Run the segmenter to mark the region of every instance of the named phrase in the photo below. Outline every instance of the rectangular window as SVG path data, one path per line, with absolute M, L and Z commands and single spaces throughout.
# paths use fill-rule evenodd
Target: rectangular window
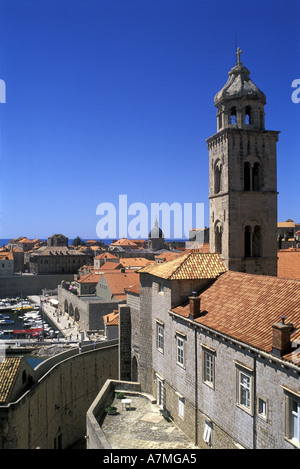
M 290 432 L 289 433 L 289 437 L 291 440 L 299 445 L 300 443 L 300 401 L 292 398 L 289 398 L 289 421 L 290 423 L 289 428 Z
M 209 445 L 211 445 L 212 427 L 212 423 L 209 421 L 205 420 L 204 431 L 203 438 L 205 442 Z
M 177 335 L 177 364 L 183 367 L 184 365 L 184 340 L 182 336 Z
M 267 403 L 264 399 L 260 398 L 258 398 L 258 410 L 257 408 L 258 414 L 259 416 L 265 419 L 267 418 Z
M 291 439 L 296 441 L 298 444 L 300 441 L 300 403 L 295 400 L 291 399 L 290 409 L 291 435 Z
M 164 350 L 164 328 L 163 324 L 157 322 L 156 325 L 156 346 L 159 351 L 163 352 Z
M 251 376 L 243 371 L 238 370 L 238 403 L 242 406 L 249 410 L 251 410 Z
M 203 381 L 212 386 L 214 382 L 214 354 L 206 350 L 204 350 L 203 365 Z
M 184 418 L 184 413 L 185 401 L 183 397 L 179 397 L 178 406 L 178 413 L 180 417 Z

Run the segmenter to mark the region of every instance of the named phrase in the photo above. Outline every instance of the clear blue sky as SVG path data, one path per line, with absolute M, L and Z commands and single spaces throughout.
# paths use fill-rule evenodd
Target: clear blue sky
M 107 201 L 118 207 L 119 193 L 128 195 L 128 204 L 140 202 L 149 206 L 153 202 L 205 203 L 205 224 L 208 225 L 208 152 L 205 140 L 216 132 L 216 110 L 213 103 L 214 96 L 227 81 L 228 72 L 235 64 L 235 30 L 242 53 L 241 61 L 251 72 L 252 81 L 267 95 L 266 116 L 266 129 L 281 131 L 278 146 L 278 220 L 283 221 L 290 217 L 300 223 L 299 185 L 300 177 L 299 123 L 300 105 L 292 102 L 292 81 L 300 78 L 299 43 L 300 1 L 296 0 L 225 1 L 211 0 L 0 0 L 0 78 L 6 83 L 6 104 L 0 103 L 0 183 L 1 199 L 0 239 L 21 236 L 45 238 L 55 233 L 62 233 L 69 237 L 96 238 L 97 205 Z

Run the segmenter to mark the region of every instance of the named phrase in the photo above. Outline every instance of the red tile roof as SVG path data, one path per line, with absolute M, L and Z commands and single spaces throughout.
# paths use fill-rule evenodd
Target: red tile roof
M 13 253 L 11 252 L 0 252 L 0 259 L 3 260 L 13 260 Z
M 97 284 L 101 278 L 102 272 L 96 271 L 92 271 L 88 273 L 83 275 L 77 280 L 75 281 L 81 284 L 86 283 L 90 283 Z
M 127 271 L 124 273 L 118 270 L 118 271 L 107 272 L 103 274 L 113 296 L 119 299 L 126 299 L 126 289 L 139 284 L 139 274 L 135 271 Z
M 283 249 L 278 251 L 278 277 L 280 278 L 295 279 L 300 280 L 300 249 L 292 248 L 288 249 Z
M 103 316 L 103 319 L 107 327 L 108 326 L 112 326 L 119 325 L 119 315 L 118 311 L 113 311 L 113 312 Z
M 117 259 L 117 256 L 114 255 L 109 252 L 103 252 L 103 253 L 97 256 L 96 255 L 94 259 Z
M 122 264 L 121 263 L 113 262 L 105 262 L 98 270 L 99 272 L 103 272 L 111 270 L 116 270 L 121 268 L 122 266 Z
M 151 264 L 139 270 L 142 273 L 148 273 L 161 278 L 173 280 L 194 279 L 212 279 L 217 277 L 222 273 L 226 271 L 226 269 L 218 254 L 212 253 L 203 253 L 198 250 L 191 250 L 191 251 L 183 254 L 174 259 L 167 262 L 155 264 Z
M 120 262 L 124 268 L 139 268 L 150 264 L 154 264 L 156 262 L 155 261 L 144 258 L 120 258 Z
M 199 295 L 201 299 L 201 309 L 203 316 L 198 317 L 195 321 L 221 333 L 266 352 L 272 352 L 272 325 L 280 321 L 281 315 L 286 317 L 285 323 L 292 323 L 296 330 L 292 336 L 292 340 L 300 339 L 300 281 L 280 279 L 276 277 L 257 275 L 228 271 L 220 276 L 212 285 Z M 189 316 L 189 306 L 187 302 L 171 310 L 185 317 Z

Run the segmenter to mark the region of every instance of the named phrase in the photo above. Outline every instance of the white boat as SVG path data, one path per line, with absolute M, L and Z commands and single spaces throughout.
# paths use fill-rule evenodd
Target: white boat
M 35 319 L 40 318 L 40 314 L 38 313 L 25 313 L 23 317 L 25 320 L 28 319 Z

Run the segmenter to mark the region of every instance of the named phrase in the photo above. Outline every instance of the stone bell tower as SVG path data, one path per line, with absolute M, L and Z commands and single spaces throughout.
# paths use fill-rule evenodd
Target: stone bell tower
M 238 47 L 236 65 L 230 70 L 227 84 L 215 95 L 214 102 L 217 109 L 217 133 L 206 140 L 209 151 L 209 195 L 210 217 L 210 252 L 220 252 L 226 266 L 229 270 L 266 275 L 277 275 L 277 187 L 276 146 L 279 132 L 265 130 L 265 118 L 264 107 L 266 103 L 266 97 L 250 79 L 250 72 L 240 61 L 241 51 Z

